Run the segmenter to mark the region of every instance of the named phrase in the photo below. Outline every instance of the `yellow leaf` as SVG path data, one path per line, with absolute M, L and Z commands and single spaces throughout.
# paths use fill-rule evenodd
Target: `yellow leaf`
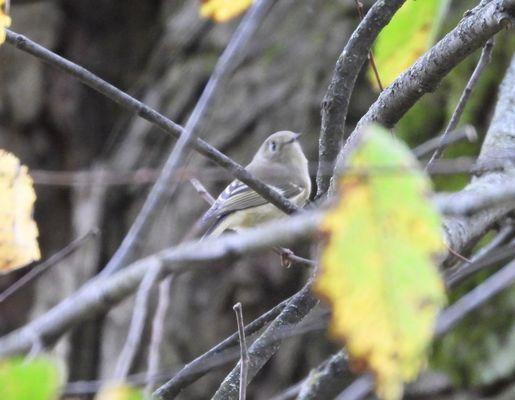
M 103 387 L 95 397 L 95 400 L 143 400 L 141 393 L 137 390 L 125 384 L 111 384 Z
M 25 265 L 40 258 L 40 252 L 37 241 L 38 231 L 37 226 L 32 218 L 33 206 L 36 198 L 31 177 L 28 174 L 26 166 L 21 165 L 19 161 L 13 154 L 0 150 L 0 273 L 7 272 Z
M 0 45 L 4 43 L 6 35 L 5 29 L 10 26 L 11 22 L 11 19 L 7 14 L 5 10 L 6 4 L 5 0 L 0 0 Z
M 358 363 L 364 365 L 376 375 L 377 394 L 384 399 L 401 399 L 404 382 L 414 379 L 426 362 L 426 351 L 430 343 L 437 314 L 445 302 L 444 287 L 435 264 L 435 256 L 445 250 L 440 217 L 427 198 L 430 188 L 430 182 L 406 146 L 381 127 L 368 127 L 361 144 L 351 158 L 350 170 L 369 171 L 361 174 L 348 174 L 340 179 L 341 195 L 335 208 L 327 213 L 322 227 L 327 233 L 328 240 L 323 249 L 320 273 L 315 284 L 315 293 L 331 302 L 333 312 L 331 327 L 332 335 L 346 344 L 350 356 Z
M 254 0 L 202 0 L 202 3 L 200 11 L 201 16 L 213 19 L 217 22 L 224 22 L 229 20 L 237 16 L 246 10 L 252 4 Z
M 440 24 L 441 18 L 448 5 L 448 0 L 407 0 L 394 16 L 391 21 L 380 33 L 374 46 L 374 54 L 381 81 L 388 87 L 401 73 L 415 62 L 433 43 Z M 369 80 L 377 86 L 376 80 L 373 71 L 369 71 Z

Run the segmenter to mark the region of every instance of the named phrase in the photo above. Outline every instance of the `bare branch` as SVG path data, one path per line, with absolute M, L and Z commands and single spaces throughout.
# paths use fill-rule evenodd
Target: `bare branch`
M 38 335 L 45 344 L 57 338 L 76 323 L 92 317 L 109 309 L 135 290 L 143 278 L 147 270 L 156 264 L 162 264 L 164 273 L 181 273 L 188 270 L 212 266 L 210 261 L 231 259 L 276 245 L 289 245 L 298 240 L 309 237 L 316 232 L 322 217 L 321 212 L 307 212 L 297 215 L 265 224 L 237 235 L 225 235 L 221 237 L 186 243 L 163 251 L 135 262 L 117 273 L 105 278 L 95 278 L 50 310 L 25 326 L 0 338 L 0 356 L 24 352 L 30 348 L 34 334 Z
M 157 309 L 152 324 L 152 330 L 150 343 L 149 347 L 148 364 L 146 376 L 146 382 L 145 393 L 149 399 L 156 385 L 156 380 L 155 378 L 158 374 L 160 359 L 160 346 L 164 336 L 166 315 L 170 300 L 170 291 L 173 281 L 173 275 L 170 275 L 159 284 L 159 295 Z
M 438 145 L 426 166 L 426 170 L 430 167 L 432 163 L 440 157 L 446 145 L 445 144 L 447 137 L 451 131 L 453 131 L 457 126 L 472 92 L 478 81 L 481 74 L 490 61 L 494 43 L 493 38 L 490 38 L 484 46 L 477 64 L 459 100 L 457 105 L 445 130 L 441 137 Z
M 417 158 L 421 158 L 435 150 L 440 145 L 441 141 L 445 147 L 463 140 L 467 140 L 470 142 L 476 142 L 478 138 L 476 129 L 470 125 L 466 125 L 453 131 L 448 134 L 447 137 L 443 137 L 443 134 L 438 137 L 432 138 L 416 147 L 412 150 Z
M 235 312 L 236 316 L 238 331 L 240 346 L 240 368 L 239 391 L 239 396 L 238 400 L 246 400 L 246 392 L 247 380 L 249 364 L 249 356 L 246 341 L 245 333 L 241 303 L 236 303 L 233 308 Z
M 160 396 L 166 398 L 172 398 L 178 394 L 183 389 L 194 382 L 199 379 L 207 373 L 213 368 L 212 363 L 222 352 L 236 345 L 239 339 L 239 334 L 236 332 L 208 351 L 189 363 L 176 374 L 166 383 L 155 392 Z M 293 296 L 280 303 L 245 327 L 245 335 L 250 336 L 256 332 L 279 315 L 293 297 Z
M 296 294 L 279 315 L 249 348 L 249 362 L 248 380 L 251 381 L 268 360 L 273 356 L 278 349 L 280 344 L 278 340 L 282 337 L 281 332 L 291 327 L 295 327 L 311 310 L 319 301 L 311 294 L 311 284 L 307 284 L 301 291 Z M 220 387 L 212 398 L 212 400 L 238 400 L 238 381 L 240 368 L 238 364 L 225 378 Z M 162 397 L 163 400 L 169 399 L 166 397 Z
M 515 2 L 511 0 L 493 0 L 481 4 L 468 12 L 456 27 L 419 59 L 387 88 L 382 92 L 377 100 L 359 122 L 338 155 L 336 166 L 337 171 L 342 170 L 346 162 L 346 158 L 358 141 L 364 126 L 374 122 L 380 123 L 387 127 L 391 127 L 426 93 L 433 91 L 445 76 L 460 62 L 474 51 L 484 45 L 489 38 L 512 23 L 515 12 Z M 335 189 L 335 183 L 333 179 L 331 190 Z
M 510 224 L 501 229 L 501 230 L 493 240 L 478 251 L 471 259 L 471 263 L 461 263 L 451 269 L 447 270 L 445 276 L 446 276 L 445 280 L 448 288 L 453 288 L 480 270 L 488 266 L 504 260 L 515 255 L 515 246 L 512 245 L 499 248 L 504 242 L 512 236 L 515 230 L 514 226 Z
M 507 206 L 511 209 L 515 208 L 515 182 L 499 184 L 493 181 L 490 185 L 484 186 L 482 192 L 472 192 L 464 191 L 456 193 L 447 194 L 439 193 L 434 199 L 438 208 L 443 213 L 451 215 L 461 215 L 468 216 L 488 208 L 503 206 Z
M 381 30 L 391 19 L 397 10 L 401 7 L 405 0 L 393 0 L 389 1 L 376 1 L 352 35 L 338 58 L 332 78 L 322 104 L 322 124 L 319 145 L 319 167 L 317 173 L 317 197 L 323 196 L 327 191 L 337 155 L 342 143 L 346 118 L 351 95 L 358 75 L 369 54 L 372 44 Z
M 140 345 L 143 331 L 148 312 L 148 303 L 152 288 L 158 279 L 161 272 L 161 264 L 155 264 L 147 271 L 140 285 L 136 295 L 134 309 L 126 341 L 119 357 L 117 361 L 113 377 L 117 381 L 124 381 L 128 374 L 131 368 Z
M 77 249 L 89 238 L 98 234 L 98 230 L 93 230 L 76 239 L 63 248 L 46 260 L 40 263 L 0 293 L 0 303 L 3 302 L 20 289 L 38 277 L 50 268 L 58 263 L 74 252 Z
M 158 179 L 152 188 L 130 229 L 115 253 L 100 274 L 106 276 L 120 269 L 133 259 L 137 249 L 137 245 L 150 229 L 155 215 L 160 206 L 164 203 L 165 193 L 172 194 L 177 187 L 177 177 L 180 169 L 186 161 L 188 146 L 194 142 L 197 135 L 199 126 L 215 99 L 215 95 L 221 85 L 233 71 L 238 62 L 247 50 L 249 41 L 260 25 L 266 15 L 269 8 L 277 0 L 259 0 L 244 17 L 218 61 L 213 72 L 187 122 L 177 142 L 165 163 Z
M 215 202 L 215 198 L 211 195 L 198 179 L 194 178 L 190 178 L 190 182 L 200 196 L 210 205 L 211 205 Z
M 46 63 L 64 71 L 98 92 L 141 117 L 177 139 L 182 135 L 184 128 L 164 116 L 155 110 L 139 101 L 105 81 L 86 69 L 56 54 L 26 37 L 10 30 L 6 30 L 6 42 L 25 52 L 34 56 Z M 201 139 L 197 139 L 188 144 L 198 152 L 212 161 L 231 172 L 233 176 L 246 184 L 286 213 L 293 213 L 297 208 L 281 195 L 253 177 L 245 168 Z

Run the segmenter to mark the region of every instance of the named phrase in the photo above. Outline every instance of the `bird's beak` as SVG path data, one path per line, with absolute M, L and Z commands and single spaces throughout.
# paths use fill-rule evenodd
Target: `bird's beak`
M 292 139 L 284 143 L 286 144 L 290 144 L 296 142 L 302 134 L 303 133 L 294 133 L 294 135 Z

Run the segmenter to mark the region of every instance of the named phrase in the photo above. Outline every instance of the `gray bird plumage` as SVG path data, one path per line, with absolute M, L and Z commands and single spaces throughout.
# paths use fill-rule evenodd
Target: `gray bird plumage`
M 260 147 L 250 164 L 246 168 L 251 174 L 276 190 L 295 204 L 302 207 L 309 197 L 311 190 L 311 181 L 309 175 L 307 160 L 298 141 L 299 134 L 288 131 L 280 131 L 269 136 Z M 208 227 L 205 236 L 216 236 L 228 229 L 237 230 L 255 225 L 284 215 L 282 212 L 242 182 L 235 180 L 222 192 L 202 219 L 202 225 Z

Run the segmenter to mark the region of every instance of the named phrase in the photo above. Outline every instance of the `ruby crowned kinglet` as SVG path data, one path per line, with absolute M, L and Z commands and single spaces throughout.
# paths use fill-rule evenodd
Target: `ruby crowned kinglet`
M 308 199 L 311 191 L 311 182 L 308 169 L 308 163 L 300 145 L 297 140 L 300 135 L 289 131 L 279 131 L 268 137 L 261 146 L 250 163 L 246 168 L 252 175 L 273 188 L 298 206 L 303 206 Z M 283 216 L 285 214 L 242 182 L 235 180 L 222 192 L 202 219 L 203 226 L 208 226 L 205 236 L 217 236 L 228 229 L 237 231 L 246 227 L 250 227 L 266 221 Z

